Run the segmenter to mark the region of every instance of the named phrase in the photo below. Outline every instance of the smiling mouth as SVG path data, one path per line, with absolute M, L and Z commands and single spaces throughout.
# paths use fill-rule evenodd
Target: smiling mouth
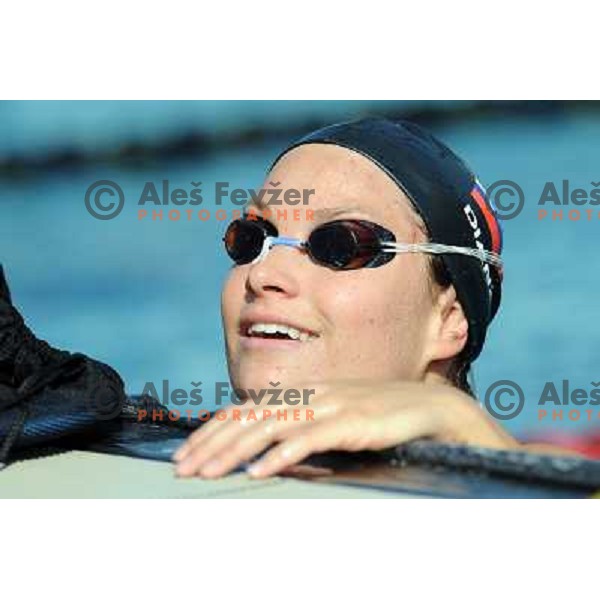
M 318 335 L 310 331 L 297 328 L 282 324 L 261 322 L 262 323 L 253 323 L 246 326 L 242 329 L 242 334 L 249 338 L 257 338 L 277 340 L 285 340 L 301 342 L 303 343 L 312 341 L 318 337 Z

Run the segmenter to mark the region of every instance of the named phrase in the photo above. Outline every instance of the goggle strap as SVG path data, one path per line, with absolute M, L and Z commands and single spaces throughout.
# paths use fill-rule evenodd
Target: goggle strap
M 382 242 L 380 247 L 382 252 L 395 254 L 410 253 L 447 254 L 459 254 L 472 257 L 501 269 L 503 266 L 502 258 L 497 254 L 488 250 L 434 243 L 425 243 L 413 244 L 393 242 Z M 292 247 L 303 248 L 306 243 L 298 239 L 280 236 L 276 237 L 271 236 L 267 236 L 264 240 L 260 254 L 250 264 L 254 264 L 264 259 L 272 247 L 276 245 L 282 245 Z
M 383 252 L 400 254 L 405 253 L 451 254 L 459 254 L 473 257 L 483 262 L 488 263 L 500 269 L 503 267 L 503 260 L 498 254 L 484 249 L 480 249 L 434 243 L 426 243 L 412 244 L 392 242 L 382 242 L 381 247 Z
M 250 263 L 253 264 L 257 263 L 264 259 L 272 247 L 276 245 L 282 245 L 292 247 L 304 247 L 305 243 L 298 239 L 279 236 L 280 237 L 266 236 L 260 254 Z

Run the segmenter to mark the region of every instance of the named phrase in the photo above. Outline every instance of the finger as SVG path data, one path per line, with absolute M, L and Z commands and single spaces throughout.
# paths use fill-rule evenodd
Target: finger
M 196 443 L 177 466 L 177 473 L 183 476 L 198 474 L 204 477 L 218 477 L 227 473 L 249 459 L 258 454 L 274 442 L 284 438 L 299 429 L 312 425 L 312 421 L 308 421 L 287 419 L 283 420 L 274 415 L 262 421 L 247 421 L 243 420 L 230 423 L 228 427 L 222 427 L 209 438 Z M 252 426 L 247 425 L 252 422 Z
M 185 459 L 197 444 L 201 443 L 211 437 L 223 427 L 223 423 L 228 422 L 232 419 L 232 415 L 237 412 L 242 414 L 242 418 L 250 411 L 258 412 L 258 407 L 254 404 L 248 404 L 243 406 L 233 405 L 220 410 L 225 413 L 225 418 L 220 420 L 214 416 L 205 424 L 192 433 L 184 443 L 173 455 L 173 460 L 179 462 Z M 316 412 L 323 417 L 331 416 L 337 409 L 337 404 L 329 402 L 327 396 L 322 395 L 319 400 L 318 408 L 313 406 L 310 410 L 304 409 L 306 419 L 314 421 Z M 291 408 L 278 409 L 289 412 L 299 408 L 295 406 Z M 262 413 L 269 412 L 273 412 L 271 410 L 263 409 Z M 310 411 L 311 416 L 307 415 Z
M 220 416 L 213 415 L 211 419 L 192 433 L 173 455 L 173 459 L 177 462 L 184 460 L 187 455 L 192 451 L 195 446 L 210 438 L 216 433 L 220 431 L 233 421 L 235 421 L 234 416 L 239 413 L 240 417 L 245 410 L 232 406 L 225 409 L 221 409 Z
M 192 440 L 188 440 L 182 449 L 183 451 L 176 460 L 176 470 L 178 475 L 186 476 L 198 474 L 202 465 L 208 462 L 213 455 L 232 445 L 238 439 L 244 436 L 247 430 L 255 426 L 255 422 L 244 420 L 231 420 L 229 421 L 221 421 L 217 427 L 214 427 L 211 435 L 205 438 Z
M 226 411 L 223 418 L 216 426 L 209 422 L 201 431 L 194 432 L 178 450 L 173 457 L 176 462 L 180 462 L 186 459 L 195 448 L 210 441 L 215 442 L 219 439 L 228 439 L 225 433 L 230 423 L 235 422 L 240 422 L 248 428 L 259 422 L 275 419 L 285 427 L 291 429 L 301 427 L 305 421 L 311 423 L 316 421 L 315 409 L 309 409 L 286 408 L 275 410 L 265 409 L 259 410 L 254 407 Z
M 178 471 L 185 476 L 189 474 L 197 474 L 206 478 L 216 478 L 227 474 L 264 450 L 273 443 L 273 423 L 263 423 L 254 428 L 245 435 L 238 436 L 228 444 L 226 448 L 219 448 L 212 452 L 204 446 L 194 449 L 188 457 L 178 467 Z
M 297 464 L 312 454 L 336 448 L 336 429 L 329 424 L 322 424 L 310 427 L 307 432 L 303 432 L 281 442 L 248 468 L 249 475 L 253 478 L 261 478 L 268 477 Z
M 224 475 L 263 451 L 275 442 L 280 441 L 294 435 L 298 435 L 299 431 L 309 431 L 315 424 L 311 421 L 282 421 L 272 417 L 255 427 L 245 430 L 243 435 L 239 436 L 226 445 L 221 444 L 220 449 L 213 451 L 208 460 L 200 468 L 201 475 L 208 477 L 218 477 Z

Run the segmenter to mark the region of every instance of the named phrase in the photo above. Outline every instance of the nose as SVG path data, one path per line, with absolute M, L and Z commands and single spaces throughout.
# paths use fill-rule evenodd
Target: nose
M 300 262 L 306 260 L 302 251 L 297 248 L 286 246 L 275 246 L 269 250 L 265 257 L 250 266 L 246 283 L 248 292 L 257 297 L 273 294 L 278 294 L 293 297 L 298 295 L 300 291 L 300 283 L 297 275 L 301 267 Z

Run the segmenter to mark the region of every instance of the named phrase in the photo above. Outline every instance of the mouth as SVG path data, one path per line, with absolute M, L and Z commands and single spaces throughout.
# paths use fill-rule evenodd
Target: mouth
M 309 329 L 281 322 L 269 321 L 246 321 L 241 324 L 240 333 L 243 338 L 261 340 L 284 341 L 296 343 L 309 343 L 319 337 L 317 333 Z

